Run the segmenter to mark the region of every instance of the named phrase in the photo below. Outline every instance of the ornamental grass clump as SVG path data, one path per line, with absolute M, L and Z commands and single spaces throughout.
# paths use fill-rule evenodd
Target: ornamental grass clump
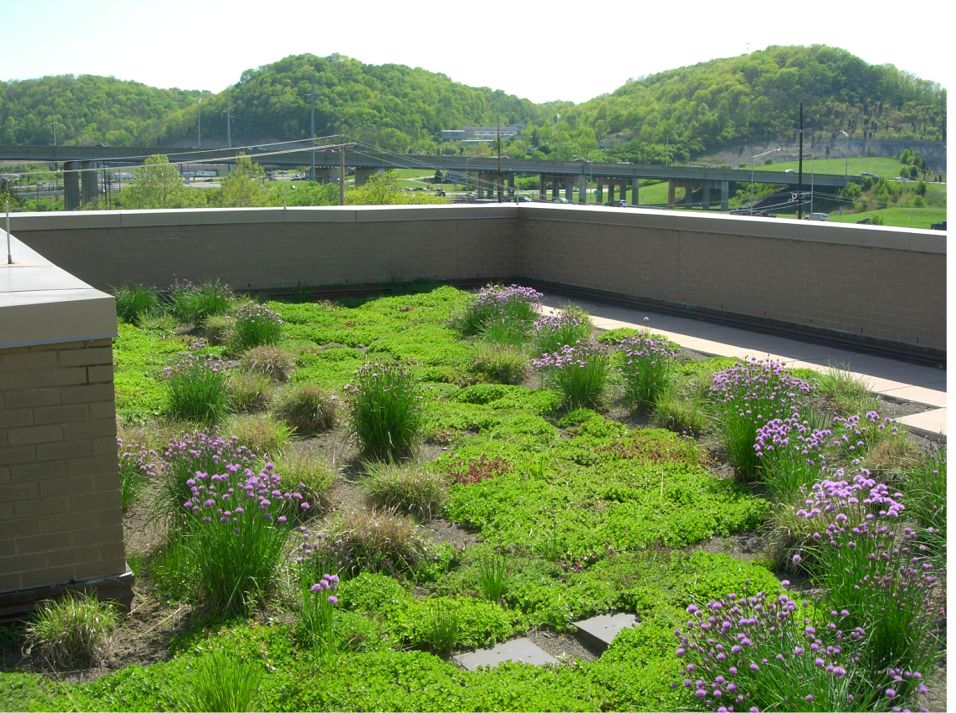
M 839 469 L 832 478 L 813 485 L 804 507 L 795 513 L 813 526 L 812 535 L 794 558 L 809 574 L 812 582 L 826 592 L 827 599 L 833 606 L 851 611 L 850 624 L 866 629 L 866 643 L 861 662 L 872 679 L 892 677 L 891 671 L 927 671 L 934 663 L 936 647 L 933 641 L 933 632 L 939 610 L 933 603 L 933 594 L 937 584 L 934 568 L 923 548 L 917 542 L 920 533 L 904 524 L 901 494 L 891 492 L 885 484 L 876 482 L 865 469 L 849 479 Z M 912 686 L 901 684 L 894 686 L 898 694 L 907 694 Z
M 350 411 L 350 424 L 352 432 L 358 437 L 363 451 L 367 456 L 385 460 L 406 455 L 412 451 L 417 444 L 422 430 L 422 420 L 419 391 L 413 377 L 404 366 L 396 362 L 366 364 L 356 371 L 352 382 L 345 387 Z
M 586 312 L 578 308 L 568 308 L 561 312 L 553 315 L 545 315 L 540 317 L 534 322 L 532 334 L 534 354 L 539 355 L 557 352 L 563 347 L 589 338 L 592 332 L 590 322 Z
M 310 505 L 299 492 L 285 490 L 281 478 L 268 461 L 260 471 L 229 463 L 211 472 L 198 472 L 186 482 L 192 494 L 182 505 L 186 513 L 183 535 L 183 543 L 195 572 L 194 595 L 213 611 L 224 615 L 245 612 L 262 599 L 273 583 L 287 540 L 293 529 L 289 522 L 289 511 L 308 510 Z
M 624 402 L 632 409 L 646 411 L 653 410 L 672 381 L 674 361 L 678 353 L 667 340 L 645 335 L 623 339 L 618 346 L 623 356 L 621 371 L 624 379 Z
M 246 351 L 239 360 L 239 368 L 245 371 L 260 373 L 266 376 L 275 382 L 285 383 L 291 375 L 294 368 L 292 360 L 286 352 L 273 345 L 264 345 L 255 347 Z
M 808 421 L 800 419 L 800 415 L 796 413 L 787 418 L 771 420 L 758 429 L 754 445 L 754 449 L 758 462 L 757 476 L 765 482 L 777 501 L 787 503 L 793 502 L 803 488 L 808 488 L 823 475 L 826 467 L 824 448 L 831 434 L 830 429 L 813 429 Z
M 742 479 L 751 480 L 757 473 L 757 458 L 754 446 L 758 429 L 772 419 L 788 417 L 797 410 L 801 397 L 810 393 L 811 387 L 807 382 L 787 374 L 782 363 L 771 360 L 748 359 L 714 374 L 710 389 L 710 396 L 715 404 L 723 443 L 730 461 Z
M 227 314 L 232 305 L 233 293 L 229 287 L 219 282 L 207 282 L 200 285 L 195 285 L 187 282 L 174 285 L 170 295 L 170 311 L 180 323 L 202 326 L 210 316 Z
M 114 297 L 117 316 L 123 321 L 140 327 L 146 319 L 162 314 L 162 303 L 158 292 L 152 288 L 137 284 L 125 284 L 115 290 Z
M 224 417 L 228 410 L 229 400 L 224 363 L 221 358 L 190 353 L 185 355 L 173 366 L 165 368 L 162 374 L 166 380 L 167 396 L 167 413 L 174 418 L 197 422 L 208 425 L 216 423 Z
M 329 430 L 335 423 L 339 399 L 318 385 L 305 383 L 288 388 L 280 395 L 274 410 L 276 416 L 295 430 L 296 434 L 306 436 Z
M 609 359 L 607 348 L 593 341 L 581 340 L 572 345 L 567 345 L 557 352 L 543 355 L 537 359 L 532 360 L 532 367 L 540 373 L 544 384 L 559 391 L 562 396 L 562 406 L 570 410 L 581 407 L 595 407 L 600 404 L 608 381 Z
M 397 511 L 411 516 L 420 521 L 426 521 L 441 513 L 447 498 L 445 483 L 441 474 L 424 468 L 420 465 L 412 463 L 395 463 L 373 462 L 368 464 L 368 474 L 362 483 L 367 499 L 378 508 Z
M 907 680 L 915 682 L 913 694 L 918 694 L 918 676 L 899 674 L 901 684 L 892 678 L 873 682 L 859 665 L 860 651 L 868 634 L 864 629 L 847 623 L 851 612 L 844 610 L 816 611 L 806 604 L 802 606 L 785 594 L 773 596 L 761 592 L 751 596 L 730 594 L 722 599 L 709 601 L 703 610 L 694 604 L 686 608 L 691 617 L 684 628 L 675 632 L 680 642 L 675 652 L 685 663 L 682 670 L 684 687 L 691 691 L 701 706 L 717 711 L 770 710 L 801 711 L 836 711 L 879 710 L 902 704 L 909 698 L 903 690 Z
M 427 555 L 427 545 L 420 528 L 410 517 L 394 512 L 361 507 L 336 517 L 325 531 L 313 534 L 302 529 L 302 542 L 298 549 L 297 560 L 300 566 L 312 566 L 317 570 L 341 572 L 353 576 L 363 572 L 378 572 L 395 575 L 407 574 Z
M 245 303 L 235 311 L 235 318 L 229 344 L 230 349 L 236 353 L 241 353 L 258 346 L 267 345 L 273 345 L 279 342 L 281 335 L 283 322 L 278 313 L 261 304 L 255 303 Z
M 544 297 L 541 293 L 531 288 L 512 284 L 508 286 L 490 284 L 481 289 L 469 307 L 453 321 L 453 326 L 466 336 L 482 335 L 494 324 L 511 326 L 507 331 L 516 333 L 525 337 L 529 334 L 537 316 L 535 305 Z
M 491 382 L 512 385 L 519 385 L 524 381 L 528 366 L 528 359 L 524 351 L 517 347 L 506 344 L 496 343 L 479 343 L 476 347 L 471 366 L 472 372 L 483 376 Z
M 26 654 L 36 653 L 51 666 L 70 669 L 88 666 L 97 662 L 104 653 L 111 634 L 119 622 L 119 616 L 112 602 L 101 602 L 94 594 L 84 593 L 69 593 L 59 599 L 42 602 L 26 628 Z
M 197 659 L 186 681 L 177 681 L 176 687 L 170 686 L 169 695 L 174 703 L 169 710 L 234 712 L 238 713 L 257 710 L 255 702 L 264 674 L 263 667 L 255 662 L 245 660 L 232 651 L 219 648 Z

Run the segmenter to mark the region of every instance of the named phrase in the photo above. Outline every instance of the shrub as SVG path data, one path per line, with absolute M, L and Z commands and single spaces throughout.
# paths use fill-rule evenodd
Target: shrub
M 122 320 L 128 323 L 140 326 L 145 319 L 159 315 L 162 311 L 162 304 L 158 293 L 155 289 L 135 284 L 126 284 L 116 289 L 114 294 L 117 316 Z
M 209 356 L 203 357 L 193 354 L 187 354 L 174 365 L 165 369 L 163 374 L 166 379 L 167 393 L 167 410 L 170 417 L 207 424 L 213 424 L 221 420 L 227 412 L 228 400 L 226 385 L 225 366 L 220 358 Z
M 196 574 L 195 595 L 215 612 L 225 614 L 244 612 L 261 599 L 273 582 L 291 528 L 287 512 L 293 509 L 309 509 L 309 505 L 298 492 L 287 491 L 272 463 L 268 463 L 258 472 L 227 463 L 211 473 L 199 472 L 187 481 L 192 496 L 182 505 L 187 514 L 184 530 L 184 542 Z
M 277 456 L 293 435 L 290 427 L 267 414 L 244 414 L 231 416 L 222 426 L 223 432 L 228 433 L 251 450 L 262 455 Z
M 813 534 L 794 559 L 807 569 L 813 583 L 823 588 L 834 607 L 849 610 L 848 624 L 865 629 L 866 637 L 860 662 L 873 682 L 889 675 L 883 686 L 892 686 L 902 695 L 915 686 L 893 686 L 891 671 L 925 671 L 934 664 L 932 592 L 937 582 L 932 565 L 917 544 L 918 532 L 900 523 L 904 508 L 899 493 L 891 494 L 886 485 L 874 481 L 866 470 L 862 470 L 849 481 L 839 469 L 832 478 L 814 485 L 804 505 L 796 514 L 813 525 Z
M 320 568 L 354 575 L 362 571 L 394 574 L 409 573 L 425 555 L 427 548 L 419 528 L 411 518 L 394 512 L 363 508 L 358 508 L 339 517 L 331 522 L 326 532 L 305 539 L 300 556 L 304 559 L 317 563 Z
M 568 409 L 599 406 L 608 380 L 609 360 L 606 348 L 592 341 L 580 341 L 573 345 L 567 345 L 558 352 L 543 355 L 532 361 L 532 367 L 541 373 L 545 384 L 559 391 L 562 396 L 562 405 Z
M 256 710 L 255 701 L 263 676 L 262 667 L 254 662 L 244 660 L 231 651 L 217 649 L 197 659 L 190 675 L 185 681 L 178 681 L 168 692 L 174 703 L 174 710 L 218 712 L 243 712 Z
M 494 382 L 504 384 L 517 385 L 523 382 L 527 372 L 528 361 L 526 356 L 520 349 L 499 343 L 483 343 L 477 345 L 471 368 L 473 372 L 484 376 Z
M 629 407 L 640 410 L 650 411 L 655 408 L 663 393 L 671 383 L 672 373 L 672 363 L 678 353 L 666 340 L 642 335 L 622 340 L 618 345 L 623 355 L 622 372 L 624 379 L 624 398 Z
M 226 314 L 231 309 L 233 293 L 229 287 L 218 282 L 206 282 L 199 286 L 188 283 L 174 284 L 170 297 L 170 312 L 182 323 L 202 326 L 210 316 Z
M 811 387 L 806 382 L 786 374 L 782 363 L 771 360 L 749 359 L 714 374 L 710 393 L 716 404 L 723 443 L 730 461 L 741 478 L 750 479 L 756 474 L 757 460 L 754 445 L 758 429 L 772 419 L 789 417 L 796 407 L 799 395 L 809 393 Z
M 369 501 L 377 507 L 404 513 L 420 520 L 427 520 L 441 513 L 446 499 L 445 486 L 441 475 L 423 468 L 415 464 L 378 463 L 368 464 L 368 475 L 362 484 Z
M 534 354 L 541 355 L 559 351 L 565 346 L 574 344 L 582 340 L 587 340 L 591 335 L 591 327 L 588 315 L 584 310 L 576 307 L 567 307 L 562 312 L 552 315 L 545 315 L 538 318 L 533 325 Z
M 233 371 L 228 374 L 226 384 L 229 409 L 234 412 L 255 412 L 267 409 L 272 400 L 274 392 L 273 382 L 265 375 L 251 372 Z
M 286 390 L 281 394 L 274 411 L 279 418 L 290 426 L 300 435 L 308 435 L 331 429 L 335 422 L 338 399 L 330 394 L 323 388 L 313 384 L 300 384 Z
M 317 507 L 326 508 L 330 504 L 329 495 L 336 478 L 336 472 L 323 459 L 312 457 L 290 449 L 279 454 L 274 460 L 275 469 L 290 487 L 294 485 L 306 501 L 310 503 L 312 509 L 305 512 L 312 513 Z
M 157 462 L 158 454 L 155 450 L 139 445 L 127 444 L 118 436 L 117 443 L 121 501 L 121 506 L 124 510 L 129 507 L 147 482 L 156 477 L 158 470 Z
M 393 363 L 369 363 L 357 370 L 351 383 L 345 387 L 350 407 L 350 423 L 353 433 L 358 437 L 365 454 L 372 457 L 387 458 L 399 456 L 409 453 L 417 443 L 422 429 L 422 421 L 418 390 L 409 372 L 401 364 Z
M 277 313 L 265 306 L 257 303 L 246 303 L 236 310 L 234 323 L 229 345 L 233 352 L 240 353 L 257 346 L 277 344 L 281 336 L 282 321 Z
M 56 667 L 73 668 L 90 665 L 98 661 L 103 654 L 112 632 L 118 624 L 118 615 L 112 603 L 99 601 L 94 594 L 86 593 L 70 593 L 58 599 L 43 601 L 26 629 L 26 650 L 28 654 L 34 651 L 50 665 Z
M 507 331 L 527 336 L 537 316 L 534 305 L 544 296 L 531 288 L 514 285 L 506 286 L 490 284 L 481 289 L 467 309 L 453 321 L 453 326 L 466 336 L 483 335 L 491 324 L 507 325 Z
M 275 382 L 287 382 L 293 370 L 292 360 L 286 352 L 273 345 L 262 345 L 247 350 L 241 357 L 239 361 L 239 368 L 246 371 L 261 373 L 267 376 Z

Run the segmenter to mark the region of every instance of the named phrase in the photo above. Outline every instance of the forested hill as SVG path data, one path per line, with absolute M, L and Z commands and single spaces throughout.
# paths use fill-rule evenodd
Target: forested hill
M 321 58 L 311 55 L 296 55 L 242 74 L 239 83 L 203 103 L 204 136 L 224 141 L 226 128 L 224 117 L 228 107 L 232 105 L 233 137 L 241 140 L 290 139 L 310 136 L 310 95 L 314 95 L 316 135 L 347 134 L 350 138 L 399 151 L 435 149 L 442 130 L 470 125 L 494 125 L 499 118 L 502 124 L 535 121 L 548 112 L 550 108 L 491 89 L 469 87 L 452 81 L 444 75 L 402 65 L 369 65 L 338 55 Z M 195 136 L 196 107 L 169 115 L 161 140 L 166 143 L 182 143 L 183 138 Z
M 157 134 L 165 117 L 180 108 L 196 104 L 202 92 L 160 89 L 135 82 L 91 75 L 74 76 L 66 75 L 19 81 L 0 82 L 0 145 L 52 145 L 55 130 L 58 144 L 92 145 L 99 142 L 108 145 L 132 145 L 150 135 Z
M 791 138 L 796 135 L 800 101 L 804 104 L 805 132 L 837 138 L 845 130 L 851 138 L 894 138 L 945 141 L 946 93 L 938 84 L 916 78 L 889 65 L 870 65 L 844 50 L 823 46 L 774 47 L 733 58 L 721 59 L 673 70 L 629 82 L 611 94 L 598 97 L 562 114 L 562 129 L 572 136 L 578 127 L 585 127 L 621 158 L 644 162 L 687 158 L 733 141 Z
M 889 66 L 871 66 L 840 48 L 816 47 L 773 47 L 743 56 L 706 62 L 631 81 L 612 93 L 575 106 L 567 101 L 541 105 L 491 89 L 467 87 L 441 74 L 399 65 L 369 65 L 341 56 L 296 55 L 243 73 L 238 83 L 219 93 L 157 89 L 133 82 L 93 76 L 57 77 L 0 83 L 0 144 L 51 144 L 55 121 L 59 144 L 197 145 L 201 117 L 203 146 L 225 145 L 228 110 L 234 145 L 309 137 L 311 104 L 314 100 L 316 136 L 343 133 L 353 139 L 396 151 L 458 150 L 459 144 L 440 146 L 440 129 L 527 122 L 528 130 L 505 150 L 510 156 L 529 155 L 563 159 L 584 156 L 591 160 L 612 159 L 648 162 L 683 160 L 732 142 L 792 139 L 796 134 L 798 103 L 804 102 L 806 131 L 819 136 L 865 138 L 945 140 L 946 90 Z

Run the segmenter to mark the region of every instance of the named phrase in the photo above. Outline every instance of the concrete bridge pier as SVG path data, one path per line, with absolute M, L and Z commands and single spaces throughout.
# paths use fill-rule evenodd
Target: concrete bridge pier
M 99 188 L 95 165 L 94 161 L 85 161 L 81 163 L 82 173 L 80 173 L 82 204 L 88 204 L 94 203 L 98 205 L 99 195 Z
M 583 205 L 587 203 L 587 182 L 586 178 L 583 174 L 577 177 L 578 199 L 578 203 Z
M 539 174 L 539 184 L 538 191 L 540 200 L 543 201 L 546 199 L 546 179 L 544 174 Z
M 602 179 L 599 176 L 596 180 L 596 204 L 600 205 L 603 204 L 603 192 L 604 194 L 603 186 L 604 184 Z
M 378 172 L 379 169 L 355 167 L 355 186 L 358 187 L 364 185 L 369 179 L 373 175 Z
M 729 211 L 729 181 L 720 181 L 720 191 L 721 211 Z
M 317 168 L 314 180 L 324 184 L 337 182 L 338 178 L 338 169 L 333 167 L 334 168 Z
M 669 208 L 673 208 L 675 204 L 676 194 L 676 184 L 674 180 L 668 180 L 667 204 Z
M 639 203 L 639 178 L 635 177 L 631 179 L 631 205 L 636 207 Z
M 705 182 L 702 187 L 702 206 L 704 210 L 709 210 L 710 206 L 710 200 L 711 182 Z
M 506 175 L 507 196 L 509 200 L 513 200 L 516 192 L 516 174 L 512 173 Z
M 81 201 L 80 186 L 80 175 L 78 171 L 81 162 L 73 161 L 64 162 L 64 171 L 63 175 L 64 185 L 64 206 L 65 210 L 69 211 L 78 210 Z
M 575 181 L 573 176 L 567 176 L 563 179 L 565 195 L 565 199 L 570 203 L 573 202 L 573 193 Z

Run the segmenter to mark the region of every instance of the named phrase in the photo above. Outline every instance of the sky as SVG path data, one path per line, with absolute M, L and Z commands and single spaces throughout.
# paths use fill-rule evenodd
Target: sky
M 242 0 L 0 0 L 0 80 L 27 79 L 56 74 L 95 74 L 137 81 L 151 86 L 220 91 L 237 82 L 242 72 L 294 54 L 345 55 L 369 64 L 403 64 L 442 73 L 466 85 L 491 87 L 537 102 L 564 100 L 580 102 L 611 91 L 632 79 L 717 58 L 736 56 L 771 46 L 824 44 L 844 49 L 872 64 L 887 64 L 948 87 L 951 39 L 939 24 L 949 15 L 945 0 L 922 1 L 914 11 L 899 3 L 807 0 L 790 4 L 740 0 L 723 4 L 690 0 L 676 3 L 617 0 L 486 1 L 280 0 L 253 3 Z

